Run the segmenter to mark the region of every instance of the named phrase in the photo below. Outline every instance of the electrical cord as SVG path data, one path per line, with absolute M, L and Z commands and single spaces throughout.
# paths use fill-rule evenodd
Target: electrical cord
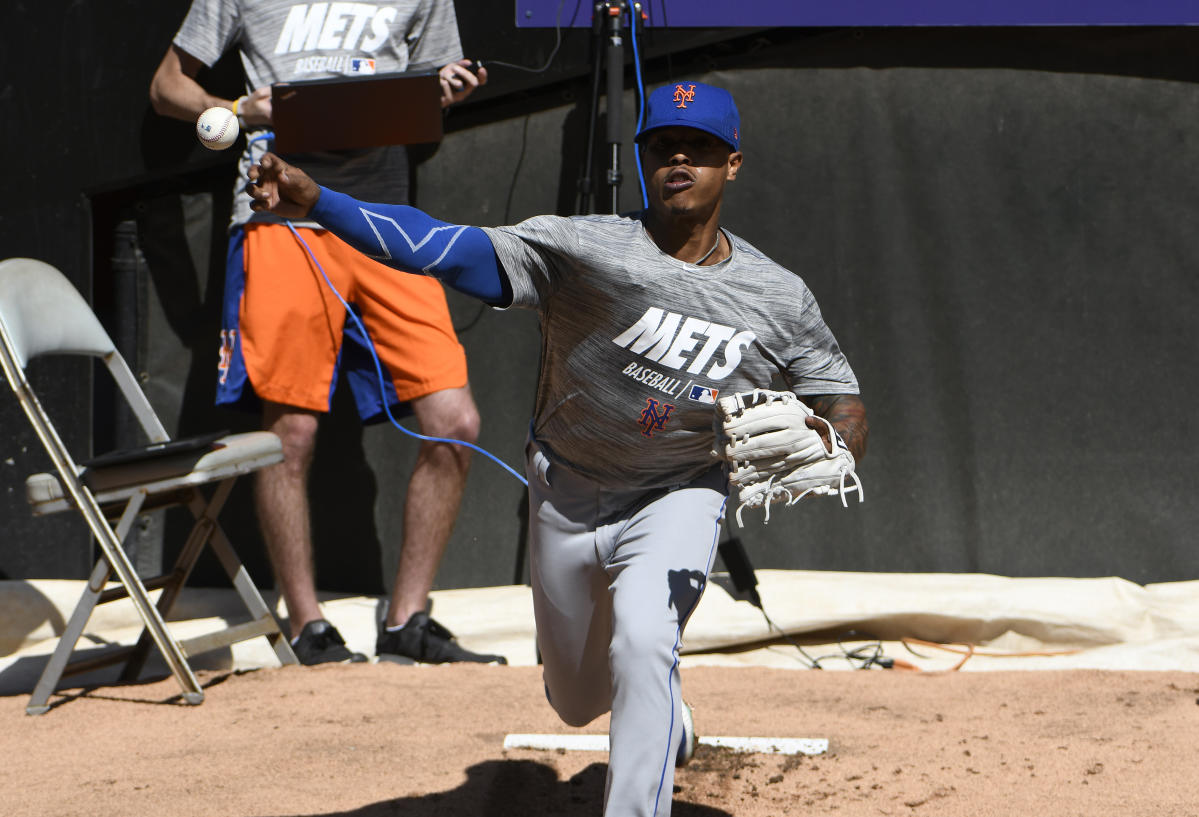
M 860 633 L 855 630 L 850 630 L 837 639 L 837 645 L 842 653 L 822 657 L 832 659 L 841 659 L 853 664 L 857 663 L 856 669 L 867 670 L 874 666 L 884 669 L 892 669 L 895 661 L 884 656 L 884 648 L 881 639 L 867 633 Z M 853 649 L 848 649 L 844 643 L 844 638 L 856 635 L 868 639 L 871 643 L 864 644 Z
M 890 669 L 894 667 L 895 662 L 883 654 L 883 643 L 879 640 L 873 638 L 873 643 L 864 644 L 853 649 L 848 649 L 840 638 L 837 642 L 840 652 L 818 656 L 815 660 L 819 669 L 824 669 L 822 662 L 835 660 L 848 662 L 855 670 L 868 670 L 875 666 L 881 669 Z
M 542 73 L 550 67 L 560 48 L 562 40 L 561 27 L 562 12 L 565 4 L 565 0 L 560 0 L 556 17 L 555 30 L 555 44 L 544 65 L 539 68 L 534 68 L 496 60 L 479 61 L 479 65 L 488 67 L 499 66 L 531 73 Z M 572 17 L 577 16 L 579 8 L 582 4 L 582 0 L 578 0 Z
M 366 340 L 366 344 L 374 365 L 380 389 L 381 400 L 386 416 L 395 428 L 412 438 L 426 442 L 445 443 L 463 446 L 486 456 L 517 479 L 527 487 L 527 479 L 490 452 L 472 443 L 463 440 L 425 435 L 407 429 L 393 415 L 387 399 L 386 382 L 380 361 L 372 339 L 361 320 L 331 281 L 309 246 L 290 220 L 286 219 L 285 224 L 305 251 L 331 291 L 345 309 L 347 314 Z M 273 132 L 268 131 L 248 141 L 273 140 Z
M 392 425 L 407 435 L 415 439 L 429 442 L 454 444 L 462 446 L 484 455 L 514 476 L 527 488 L 527 479 L 507 464 L 486 450 L 472 443 L 463 440 L 425 435 L 409 430 L 399 423 L 392 413 L 387 400 L 385 380 L 380 362 L 374 344 L 361 320 L 333 284 L 307 244 L 291 222 L 287 219 L 286 223 L 288 228 L 307 253 L 331 291 L 346 310 L 347 314 L 352 320 L 367 342 L 367 347 L 373 361 L 380 387 L 382 402 L 385 413 Z
M 884 656 L 882 640 L 868 635 L 872 642 L 849 650 L 839 638 L 837 643 L 842 652 L 814 657 L 772 620 L 759 600 L 755 605 L 760 610 L 770 630 L 776 632 L 780 638 L 796 650 L 808 669 L 825 670 L 823 663 L 830 660 L 844 660 L 853 665 L 856 670 L 867 670 L 876 666 L 882 669 L 889 669 L 906 663 Z M 844 635 L 853 635 L 857 632 L 852 630 Z M 915 669 L 913 665 L 907 664 L 905 668 Z
M 644 120 L 645 106 L 645 90 L 642 74 L 638 33 L 640 21 L 640 17 L 633 5 L 630 5 L 630 25 L 633 50 L 633 63 L 638 105 L 638 119 L 635 133 L 639 133 Z M 634 140 L 634 154 L 643 210 L 648 208 L 648 198 L 640 154 L 640 147 Z
M 842 652 L 813 656 L 805 650 L 770 619 L 762 605 L 757 604 L 770 629 L 778 634 L 781 639 L 796 649 L 809 669 L 820 670 L 825 669 L 824 662 L 832 660 L 843 660 L 853 665 L 856 670 L 868 670 L 873 667 L 921 672 L 921 667 L 902 659 L 885 656 L 882 640 L 875 636 L 850 630 L 845 636 L 861 635 L 872 642 L 849 649 L 845 644 L 843 636 L 835 642 Z M 983 651 L 968 643 L 940 643 L 909 637 L 898 639 L 912 655 L 925 660 L 932 658 L 915 650 L 913 645 L 942 650 L 961 656 L 960 660 L 946 671 L 959 671 L 972 656 L 983 656 L 991 658 L 1052 657 L 1075 654 L 1080 651 L 1075 649 L 1010 652 Z
M 876 664 L 884 668 L 888 668 L 883 655 L 883 646 L 881 641 L 862 645 L 851 650 L 846 648 L 842 640 L 838 639 L 837 643 L 842 652 L 840 657 L 851 663 L 859 663 L 858 669 L 868 669 Z
M 873 666 L 892 668 L 895 662 L 883 656 L 883 648 L 881 640 L 873 636 L 866 636 L 876 643 L 866 645 L 850 650 L 838 639 L 837 643 L 842 653 L 813 657 L 770 618 L 757 587 L 757 580 L 745 546 L 738 537 L 732 537 L 718 544 L 718 552 L 728 572 L 728 576 L 739 598 L 747 601 L 761 612 L 770 630 L 796 650 L 805 666 L 810 669 L 824 669 L 822 661 L 833 659 L 843 659 L 852 664 L 859 664 L 858 669 L 868 669 Z M 843 635 L 858 635 L 857 631 L 852 629 Z
M 908 651 L 919 658 L 929 658 L 914 650 L 912 644 L 946 651 L 963 656 L 961 660 L 948 671 L 957 671 L 972 657 L 976 655 L 994 658 L 1025 657 L 1051 657 L 1075 654 L 1081 651 L 1076 649 L 1058 650 L 1026 651 L 1009 653 L 990 651 L 980 651 L 974 645 L 967 643 L 940 643 L 908 637 L 904 637 L 900 640 Z
M 766 611 L 764 605 L 760 604 L 756 605 L 762 614 L 770 630 L 777 632 L 782 639 L 797 650 L 802 659 L 801 663 L 805 663 L 809 669 L 818 670 L 824 669 L 819 663 L 819 659 L 813 657 L 807 652 L 803 648 L 799 643 L 790 638 L 784 630 L 774 623 Z

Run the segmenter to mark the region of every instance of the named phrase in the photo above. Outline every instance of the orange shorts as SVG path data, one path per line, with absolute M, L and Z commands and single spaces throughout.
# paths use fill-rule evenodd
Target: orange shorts
M 321 268 L 344 299 L 355 308 L 376 350 L 393 401 L 404 402 L 444 389 L 467 385 L 466 355 L 454 332 L 443 287 L 436 279 L 397 271 L 364 256 L 325 230 L 297 228 L 320 268 L 285 224 L 247 224 L 243 249 L 244 287 L 238 308 L 236 337 L 245 374 L 255 394 L 263 400 L 319 411 L 328 411 L 340 372 L 349 378 L 363 420 L 378 419 L 381 412 L 379 375 L 361 335 L 321 273 Z

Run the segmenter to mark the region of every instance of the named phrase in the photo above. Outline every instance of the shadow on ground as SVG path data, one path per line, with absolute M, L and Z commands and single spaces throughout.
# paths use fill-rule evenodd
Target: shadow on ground
M 479 763 L 467 769 L 467 782 L 453 790 L 374 803 L 352 811 L 330 812 L 319 817 L 472 817 L 510 817 L 514 815 L 552 815 L 556 817 L 593 817 L 601 812 L 607 765 L 603 763 L 592 764 L 568 780 L 559 780 L 556 771 L 548 765 L 530 760 L 495 760 Z M 684 802 L 675 802 L 672 811 L 673 817 L 733 817 L 724 810 Z

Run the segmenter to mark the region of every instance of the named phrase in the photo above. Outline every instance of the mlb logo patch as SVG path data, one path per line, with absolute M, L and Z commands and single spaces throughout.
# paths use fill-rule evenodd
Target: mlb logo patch
M 357 74 L 372 75 L 376 73 L 376 63 L 375 59 L 369 58 L 352 58 L 350 61 L 350 73 Z
M 688 396 L 690 400 L 707 404 L 715 404 L 719 391 L 714 389 L 694 384 L 691 388 Z

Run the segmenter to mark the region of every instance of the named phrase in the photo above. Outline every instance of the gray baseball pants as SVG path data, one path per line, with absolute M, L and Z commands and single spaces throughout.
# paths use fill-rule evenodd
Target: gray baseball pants
M 678 654 L 686 621 L 702 595 L 717 548 L 727 493 L 727 480 L 719 466 L 690 483 L 666 490 L 609 490 L 557 463 L 551 464 L 534 441 L 527 449 L 530 511 L 530 571 L 538 644 L 548 700 L 565 723 L 580 727 L 611 710 L 609 758 L 604 817 L 668 817 L 671 809 L 675 760 L 682 736 L 680 680 Z

